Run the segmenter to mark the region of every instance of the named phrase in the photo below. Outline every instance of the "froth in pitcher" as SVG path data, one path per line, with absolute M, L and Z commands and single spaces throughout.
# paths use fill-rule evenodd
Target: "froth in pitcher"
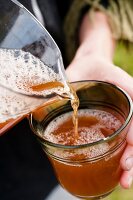
M 58 82 L 62 81 L 59 73 L 55 73 L 53 69 L 43 63 L 39 58 L 35 57 L 31 54 L 22 50 L 8 49 L 0 49 L 0 97 L 1 101 L 0 110 L 0 123 L 10 119 L 11 118 L 15 118 L 21 116 L 30 112 L 36 108 L 40 105 L 45 101 L 44 97 L 50 94 L 57 94 L 61 95 L 68 92 L 69 87 L 61 87 L 61 84 L 57 84 L 55 88 L 53 82 Z M 39 85 L 47 83 L 52 83 L 52 87 L 46 85 L 44 90 L 33 90 L 32 87 L 33 86 Z M 38 98 L 40 95 L 42 98 Z
M 32 94 L 43 95 L 47 95 L 54 92 L 61 93 L 62 93 L 63 88 L 61 87 L 54 88 L 51 90 L 40 91 L 40 92 L 31 90 L 32 86 L 56 81 L 61 81 L 61 76 L 60 78 L 59 73 L 55 73 L 53 69 L 46 65 L 39 59 L 28 52 L 24 52 L 23 50 L 1 49 L 0 49 L 0 75 L 1 79 L 0 80 L 0 84 L 6 87 L 15 91 L 18 91 L 25 94 L 29 94 L 34 95 Z

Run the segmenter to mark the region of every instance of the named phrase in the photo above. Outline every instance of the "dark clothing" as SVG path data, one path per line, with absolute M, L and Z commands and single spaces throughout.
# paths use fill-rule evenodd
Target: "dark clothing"
M 53 187 L 55 186 L 57 182 L 54 174 L 50 164 L 46 156 L 31 130 L 30 129 L 29 124 L 27 118 L 13 128 L 7 133 L 0 137 L 0 199 L 3 200 L 44 200 Z
M 73 1 L 74 0 L 59 1 L 61 0 L 37 0 L 38 5 L 42 14 L 45 24 L 45 28 L 47 29 L 54 39 L 59 47 L 63 55 L 64 61 L 65 63 L 65 56 L 64 47 L 65 39 L 63 31 L 63 25 L 65 17 L 70 6 Z M 30 0 L 26 1 L 27 0 L 19 0 L 19 2 L 23 4 L 29 10 L 34 14 L 32 7 L 30 2 L 31 2 Z
M 36 138 L 30 129 L 29 124 L 27 119 L 25 119 L 5 134 L 0 137 L 0 199 L 3 200 L 44 200 L 48 194 L 57 183 L 56 179 L 50 164 L 48 160 Z M 69 6 L 69 1 L 43 0 L 38 0 L 38 5 L 40 6 L 45 23 L 48 30 L 54 38 L 62 50 L 63 48 L 63 38 L 62 29 L 63 19 L 67 10 Z M 24 4 L 32 13 L 33 11 L 30 2 L 30 0 L 20 0 L 20 2 Z M 4 0 L 3 3 L 7 3 Z

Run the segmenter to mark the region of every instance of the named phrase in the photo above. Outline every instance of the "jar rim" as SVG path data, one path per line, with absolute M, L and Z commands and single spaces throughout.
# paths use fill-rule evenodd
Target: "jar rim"
M 43 137 L 43 143 L 49 146 L 58 148 L 66 150 L 69 149 L 67 150 L 73 149 L 77 149 L 89 147 L 103 143 L 108 142 L 113 139 L 121 133 L 129 123 L 130 122 L 133 115 L 133 106 L 131 97 L 129 96 L 127 92 L 118 86 L 114 85 L 114 84 L 103 81 L 95 80 L 82 80 L 84 81 L 79 81 L 73 82 L 70 84 L 83 83 L 91 82 L 94 83 L 100 83 L 111 86 L 119 91 L 124 95 L 127 100 L 129 107 L 129 112 L 127 117 L 125 121 L 120 127 L 120 128 L 115 131 L 110 135 L 105 138 L 103 138 L 97 141 L 89 143 L 78 145 L 66 145 L 54 143 L 44 139 Z M 36 132 L 34 128 L 33 121 L 33 114 L 31 113 L 29 117 L 30 124 L 31 128 L 36 135 L 40 138 L 41 138 Z

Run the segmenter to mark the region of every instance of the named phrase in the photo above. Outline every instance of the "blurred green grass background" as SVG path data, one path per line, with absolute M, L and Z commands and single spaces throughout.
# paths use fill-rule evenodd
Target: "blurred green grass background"
M 125 46 L 123 43 L 124 42 L 119 42 L 116 47 L 114 57 L 114 64 L 121 67 L 123 69 L 131 75 L 133 76 L 133 46 L 130 45 L 126 47 Z
M 108 196 L 105 198 L 103 199 L 106 200 L 133 200 L 133 187 L 132 185 L 131 189 L 123 189 L 120 187 L 119 187 L 113 192 Z

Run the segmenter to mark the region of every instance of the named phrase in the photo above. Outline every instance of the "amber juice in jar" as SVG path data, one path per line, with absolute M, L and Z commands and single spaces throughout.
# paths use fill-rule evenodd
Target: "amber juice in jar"
M 120 178 L 122 171 L 119 162 L 123 152 L 125 146 L 125 142 L 121 144 L 121 147 L 115 149 L 113 153 L 105 156 L 111 149 L 111 144 L 107 142 L 106 143 L 92 146 L 94 147 L 81 149 L 77 151 L 62 152 L 63 155 L 57 149 L 56 155 L 57 157 L 64 156 L 64 161 L 49 157 L 52 164 L 56 173 L 58 179 L 61 185 L 70 192 L 76 196 L 82 197 L 91 196 L 98 196 L 112 191 L 112 188 L 115 188 Z M 122 121 L 118 118 L 112 115 L 111 113 L 99 110 L 90 110 L 85 109 L 79 110 L 78 117 L 78 138 L 75 138 L 72 117 L 72 113 L 66 113 L 60 116 L 55 118 L 48 126 L 45 132 L 45 139 L 50 141 L 56 143 L 69 146 L 80 145 L 92 143 L 109 136 L 115 131 L 122 125 Z M 65 159 L 65 158 L 69 159 L 66 162 Z
M 72 85 L 77 93 L 80 103 L 78 111 L 78 134 L 75 134 L 73 122 L 73 114 L 71 106 L 71 103 L 65 100 L 46 106 L 35 112 L 30 117 L 30 124 L 32 129 L 40 141 L 45 152 L 48 156 L 58 179 L 61 185 L 69 192 L 75 196 L 85 199 L 99 199 L 106 196 L 113 191 L 119 182 L 122 171 L 120 164 L 120 160 L 126 145 L 126 137 L 132 116 L 132 102 L 130 97 L 121 89 L 109 83 L 98 81 L 82 81 L 73 83 Z

